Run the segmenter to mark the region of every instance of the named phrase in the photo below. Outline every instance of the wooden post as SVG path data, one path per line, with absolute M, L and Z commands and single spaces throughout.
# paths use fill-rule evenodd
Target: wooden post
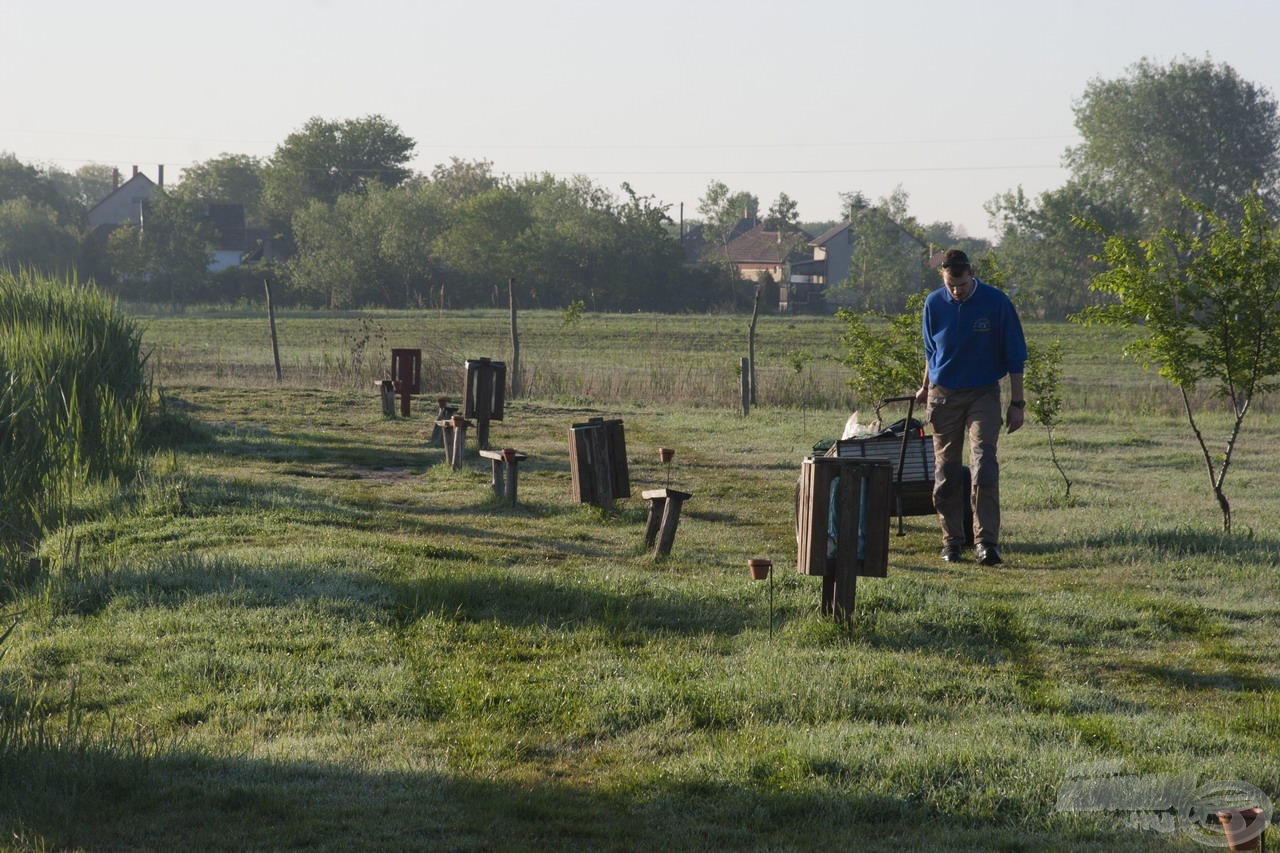
M 647 491 L 643 493 L 649 504 L 646 527 L 643 542 L 645 548 L 650 550 L 654 546 L 660 526 L 666 501 L 665 494 L 651 496 Z M 666 490 L 654 490 L 664 492 Z
M 455 470 L 459 470 L 462 466 L 462 461 L 465 450 L 465 435 L 469 422 L 464 419 L 456 417 L 451 419 L 453 427 L 453 451 L 451 461 L 451 467 Z
M 438 410 L 436 414 L 432 435 L 428 443 L 429 446 L 445 446 L 444 429 L 441 421 L 449 421 L 456 412 L 456 408 L 449 406 L 449 400 L 446 396 L 437 397 Z
M 504 471 L 505 465 L 499 454 L 499 458 L 491 458 L 492 467 L 491 486 L 496 496 L 501 497 L 505 494 L 505 480 Z M 488 456 L 492 451 L 484 450 L 479 451 L 481 456 Z
M 380 394 L 383 414 L 386 417 L 395 418 L 395 395 L 394 384 L 392 380 L 383 379 L 374 383 Z
M 740 380 L 741 402 L 742 412 L 744 416 L 749 415 L 751 405 L 750 394 L 751 386 L 749 360 L 745 357 L 740 359 Z
M 445 456 L 446 464 L 453 469 L 453 455 L 454 451 L 453 428 L 452 418 L 446 418 L 437 421 L 436 426 L 440 429 Z
M 749 396 L 751 405 L 758 405 L 757 390 L 757 379 L 755 357 L 755 334 L 761 295 L 763 288 L 762 284 L 757 284 L 755 292 L 752 315 L 749 327 L 748 344 L 749 376 L 750 385 Z
M 517 307 L 514 292 L 513 279 L 508 278 L 508 291 L 512 348 L 510 384 L 510 397 L 514 399 L 519 397 L 522 391 L 520 377 L 520 352 L 519 337 L 517 327 Z
M 453 470 L 461 469 L 465 446 L 465 438 L 466 430 L 471 424 L 461 416 L 455 415 L 451 417 L 436 421 L 436 426 L 440 427 L 444 440 L 446 461 Z
M 264 278 L 264 284 L 266 303 L 275 371 L 275 376 L 277 383 L 282 382 L 282 375 L 274 311 L 269 280 Z

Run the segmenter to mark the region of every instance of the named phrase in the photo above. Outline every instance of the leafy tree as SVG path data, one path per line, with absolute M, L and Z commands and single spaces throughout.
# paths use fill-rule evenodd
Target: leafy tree
M 1223 487 L 1246 416 L 1255 396 L 1280 388 L 1280 232 L 1260 194 L 1252 193 L 1243 198 L 1238 224 L 1199 204 L 1193 222 L 1202 217 L 1208 228 L 1182 232 L 1166 229 L 1147 241 L 1112 235 L 1105 243 L 1106 271 L 1094 279 L 1093 288 L 1115 297 L 1116 303 L 1086 309 L 1081 319 L 1136 329 L 1139 334 L 1126 350 L 1180 389 L 1187 417 L 1203 455 L 1211 487 L 1222 513 L 1224 532 L 1231 529 L 1231 508 Z M 1199 425 L 1191 394 L 1201 382 L 1213 383 L 1216 397 L 1228 402 L 1234 422 L 1221 456 L 1214 456 Z
M 1061 343 L 1055 340 L 1045 347 L 1034 341 L 1028 341 L 1028 356 L 1024 379 L 1024 387 L 1029 412 L 1046 430 L 1052 463 L 1065 483 L 1064 504 L 1071 505 L 1071 481 L 1057 458 L 1054 431 L 1059 424 L 1058 417 L 1062 407 L 1061 384 Z
M 624 284 L 613 278 L 619 233 L 612 195 L 583 176 L 563 180 L 545 173 L 516 182 L 514 191 L 528 203 L 529 229 L 522 237 L 522 265 L 516 276 L 537 305 L 563 305 L 576 301 L 589 301 L 593 309 L 599 309 L 601 300 L 608 304 L 611 291 L 621 290 Z
M 921 333 L 922 313 L 926 294 L 917 292 L 906 300 L 905 311 L 892 315 L 875 310 L 857 311 L 842 308 L 837 311 L 837 318 L 846 324 L 841 340 L 843 354 L 839 361 L 853 371 L 849 383 L 861 406 L 868 403 L 874 406 L 878 420 L 882 402 L 887 398 L 900 396 L 919 387 L 925 358 L 923 339 Z
M 724 182 L 712 180 L 708 186 L 703 196 L 699 201 L 698 211 L 703 219 L 703 229 L 708 243 L 721 246 L 727 245 L 735 229 L 743 219 L 753 220 L 757 217 L 759 206 L 759 198 L 747 191 L 733 192 Z
M 800 230 L 799 223 L 798 204 L 785 193 L 781 193 L 770 207 L 764 222 L 767 228 L 785 234 L 794 233 Z
M 261 218 L 260 212 L 264 182 L 264 168 L 260 158 L 247 155 L 223 153 L 217 157 L 191 165 L 183 171 L 181 182 L 171 191 L 176 195 L 209 203 L 243 204 L 248 222 L 258 222 Z
M 277 148 L 265 169 L 263 199 L 268 212 L 286 225 L 294 213 L 313 200 L 333 205 L 341 195 L 364 192 L 374 182 L 387 186 L 398 186 L 412 175 L 407 166 L 416 144 L 393 123 L 377 114 L 362 118 L 339 121 L 327 121 L 317 117 L 309 120 L 302 129 L 291 134 Z
M 466 199 L 449 211 L 447 229 L 435 240 L 435 248 L 450 273 L 448 286 L 451 294 L 462 304 L 475 304 L 481 301 L 483 294 L 504 285 L 510 278 L 519 278 L 525 259 L 525 236 L 532 223 L 529 201 L 512 189 L 501 187 L 482 192 Z
M 1185 57 L 1162 67 L 1145 58 L 1130 68 L 1127 76 L 1113 80 L 1093 79 L 1075 108 L 1075 122 L 1084 142 L 1067 153 L 1067 161 L 1076 178 L 1139 213 L 1146 236 L 1166 227 L 1184 234 L 1210 227 L 1203 210 L 1230 216 L 1240 200 L 1257 184 L 1265 196 L 1274 196 L 1280 174 L 1280 117 L 1274 97 L 1264 89 L 1242 80 L 1230 66 Z M 1184 207 L 1183 196 L 1197 204 Z
M 16 199 L 26 199 L 35 205 L 39 205 L 54 211 L 60 222 L 67 224 L 71 219 L 71 207 L 58 191 L 57 186 L 43 173 L 35 167 L 21 162 L 11 155 L 0 155 L 0 201 Z
M 442 202 L 450 205 L 458 203 L 470 197 L 492 189 L 496 189 L 504 183 L 503 179 L 493 174 L 491 161 L 485 160 L 466 161 L 453 156 L 448 165 L 439 164 L 434 167 L 430 176 L 430 183 Z
M 48 178 L 61 196 L 75 211 L 86 211 L 107 197 L 115 187 L 116 171 L 112 166 L 98 163 L 89 163 L 81 166 L 73 172 L 68 172 L 52 167 L 48 170 Z
M 677 304 L 686 308 L 706 307 L 700 300 L 707 295 L 689 281 L 684 270 L 684 250 L 669 228 L 673 223 L 669 215 L 669 205 L 657 204 L 653 196 L 638 194 L 628 182 L 621 186 L 626 197 L 616 212 L 618 227 L 617 251 L 613 258 L 617 275 L 622 287 L 616 295 L 614 308 L 630 310 L 672 310 Z
M 1133 233 L 1137 225 L 1136 217 L 1122 205 L 1072 179 L 1061 188 L 1043 193 L 1033 202 L 1020 187 L 990 200 L 985 207 L 999 234 L 997 255 L 1006 276 L 1002 286 L 1017 296 L 1020 313 L 1041 318 L 1060 319 L 1100 300 L 1088 288 L 1091 278 L 1103 270 L 1097 256 L 1101 254 L 1103 239 L 1097 229 L 1080 227 L 1080 219 L 1092 223 L 1108 233 Z
M 123 291 L 131 297 L 178 303 L 207 298 L 208 267 L 212 257 L 212 239 L 201 203 L 176 196 L 162 190 L 157 192 L 148 206 L 141 227 L 129 225 L 116 228 L 108 238 L 107 257 L 111 272 Z
M 875 206 L 870 206 L 860 192 L 841 194 L 851 213 L 851 228 L 854 239 L 853 258 L 848 280 L 841 287 L 851 289 L 854 309 L 865 312 L 894 313 L 902 310 L 909 296 L 929 288 L 932 283 L 926 263 L 931 252 L 929 244 L 921 235 L 921 228 L 908 211 L 908 194 L 899 186 L 890 196 L 882 197 Z
M 56 212 L 45 204 L 33 202 L 26 196 L 0 201 L 0 268 L 15 272 L 24 268 L 29 268 L 48 274 L 63 274 L 74 270 L 79 249 L 79 235 L 68 226 L 59 223 Z
M 295 288 L 319 296 L 331 309 L 368 306 L 411 307 L 427 303 L 431 282 L 438 274 L 439 263 L 432 249 L 430 235 L 440 232 L 444 217 L 437 200 L 422 188 L 385 188 L 375 185 L 363 194 L 344 194 L 331 206 L 315 200 L 295 216 L 294 227 L 298 253 L 289 265 Z

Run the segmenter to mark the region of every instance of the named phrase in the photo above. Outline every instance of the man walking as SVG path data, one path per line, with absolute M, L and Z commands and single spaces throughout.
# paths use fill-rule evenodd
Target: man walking
M 975 278 L 967 254 L 956 248 L 946 252 L 941 270 L 944 284 L 925 299 L 922 328 L 926 359 L 925 379 L 915 399 L 928 405 L 926 419 L 933 432 L 935 455 L 934 503 L 942 526 L 942 560 L 960 562 L 966 535 L 964 527 L 964 500 L 972 501 L 975 553 L 978 563 L 990 566 L 1003 562 L 999 552 L 1000 518 L 997 442 L 1002 424 L 1000 380 L 1008 374 L 1011 397 L 1006 416 L 1010 434 L 1024 424 L 1023 368 L 1028 353 L 1020 321 L 1012 302 L 1002 291 Z M 967 436 L 972 482 L 971 493 L 964 493 L 962 450 Z

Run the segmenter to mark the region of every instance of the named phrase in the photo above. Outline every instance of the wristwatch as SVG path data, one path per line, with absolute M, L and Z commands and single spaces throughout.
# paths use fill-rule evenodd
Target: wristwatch
M 1025 408 L 1025 400 L 1012 400 L 1009 405 L 1014 408 L 1021 409 Z

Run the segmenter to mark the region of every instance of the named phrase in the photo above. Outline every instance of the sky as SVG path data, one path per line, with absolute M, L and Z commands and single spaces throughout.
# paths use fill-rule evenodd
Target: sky
M 1072 110 L 1091 80 L 1121 78 L 1143 57 L 1162 65 L 1186 56 L 1231 66 L 1242 78 L 1280 97 L 1280 3 L 1270 0 L 977 0 L 959 4 L 926 0 L 464 0 L 228 0 L 199 4 L 144 0 L 0 0 L 0 149 L 29 164 L 73 171 L 85 163 L 102 163 L 178 181 L 184 167 L 227 153 L 268 157 L 312 117 L 338 121 L 380 114 L 417 143 L 412 167 L 424 173 L 452 158 L 490 161 L 499 175 L 583 175 L 620 196 L 622 182 L 689 219 L 712 180 L 756 195 L 765 211 L 782 192 L 795 201 L 802 221 L 836 220 L 842 215 L 841 193 L 860 192 L 874 203 L 901 188 L 917 221 L 951 223 L 963 236 L 992 237 L 986 202 L 1019 186 L 1031 198 L 1064 184 L 1063 152 L 1079 142 Z

